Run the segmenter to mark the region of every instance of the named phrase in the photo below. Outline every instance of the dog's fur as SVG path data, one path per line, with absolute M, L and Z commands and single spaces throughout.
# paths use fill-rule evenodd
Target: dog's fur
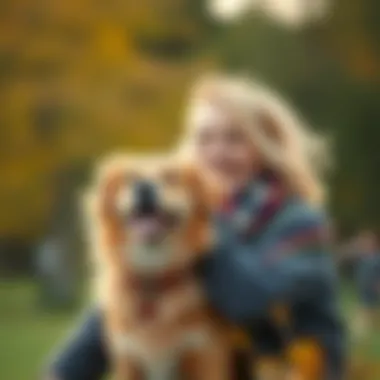
M 119 155 L 108 159 L 99 165 L 94 183 L 86 194 L 86 212 L 91 252 L 95 262 L 97 285 L 96 296 L 105 313 L 105 330 L 111 358 L 113 374 L 117 380 L 169 380 L 172 375 L 172 365 L 179 365 L 186 370 L 186 380 L 230 380 L 227 348 L 215 320 L 211 318 L 197 288 L 196 280 L 192 269 L 202 252 L 209 248 L 212 241 L 212 230 L 210 222 L 210 208 L 217 194 L 209 190 L 196 172 L 168 155 L 141 157 Z M 160 210 L 160 217 L 176 219 L 161 226 L 157 222 L 155 213 L 152 219 L 145 220 L 134 213 L 143 196 L 135 188 L 142 183 L 151 185 L 155 192 L 156 205 Z M 149 297 L 150 307 L 154 309 L 152 315 L 144 316 L 142 307 L 145 297 Z M 171 276 L 171 281 L 164 280 Z

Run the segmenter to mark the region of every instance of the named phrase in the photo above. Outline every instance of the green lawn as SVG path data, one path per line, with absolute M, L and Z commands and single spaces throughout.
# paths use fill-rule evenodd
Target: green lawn
M 37 310 L 37 302 L 36 289 L 30 282 L 24 281 L 4 281 L 0 283 L 0 378 L 6 380 L 16 380 L 37 379 L 43 364 L 46 359 L 46 356 L 66 332 L 76 313 L 50 313 Z
M 33 380 L 38 378 L 38 374 L 52 349 L 65 335 L 75 319 L 77 312 L 60 312 L 50 313 L 37 310 L 37 290 L 31 281 L 12 281 L 0 282 L 0 379 L 5 380 Z M 351 364 L 353 368 L 351 372 L 350 380 L 380 380 L 380 334 L 375 332 L 365 344 L 352 346 Z M 348 320 L 354 315 L 354 299 L 351 288 L 346 287 L 342 295 L 344 313 Z
M 380 380 L 380 325 L 376 330 L 376 331 L 371 332 L 367 340 L 359 343 L 351 339 L 349 363 L 350 369 L 350 373 L 349 380 Z M 350 328 L 355 317 L 356 309 L 356 304 L 355 291 L 354 287 L 346 284 L 341 291 L 341 297 L 343 314 L 345 318 L 347 327 Z

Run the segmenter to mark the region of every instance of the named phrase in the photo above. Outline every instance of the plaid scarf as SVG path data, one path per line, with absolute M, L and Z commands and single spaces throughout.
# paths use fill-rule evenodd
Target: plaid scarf
M 323 248 L 330 241 L 325 217 L 321 211 L 318 218 L 310 218 L 310 213 L 316 213 L 298 197 L 289 195 L 282 183 L 272 174 L 265 173 L 256 180 L 245 189 L 226 200 L 217 217 L 222 233 L 222 241 L 231 237 L 230 229 L 235 236 L 243 241 L 253 241 L 262 240 L 263 235 L 269 236 L 266 251 L 271 251 L 265 255 L 269 259 L 276 259 L 285 254 L 298 252 L 307 247 Z

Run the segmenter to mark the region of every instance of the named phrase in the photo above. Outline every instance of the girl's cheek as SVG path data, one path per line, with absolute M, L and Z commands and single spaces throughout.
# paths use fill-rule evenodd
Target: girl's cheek
M 201 162 L 203 165 L 212 167 L 213 166 L 217 164 L 223 158 L 225 154 L 224 151 L 225 147 L 221 144 L 218 142 L 214 141 L 204 145 L 198 149 L 198 158 Z
M 240 167 L 252 167 L 252 166 L 256 160 L 256 154 L 252 151 L 252 147 L 249 147 L 245 144 L 239 144 L 230 149 L 229 151 L 231 155 L 231 161 L 233 161 L 234 165 Z

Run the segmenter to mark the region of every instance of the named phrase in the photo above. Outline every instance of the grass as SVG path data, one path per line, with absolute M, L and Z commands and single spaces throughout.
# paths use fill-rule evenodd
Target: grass
M 366 340 L 361 342 L 356 342 L 351 338 L 351 343 L 349 349 L 349 373 L 348 380 L 380 380 L 380 326 L 377 326 L 376 330 L 371 332 Z M 349 284 L 345 284 L 342 288 L 341 295 L 342 310 L 345 318 L 347 327 L 350 328 L 354 319 L 357 308 L 355 294 L 355 290 L 353 286 Z
M 37 292 L 35 286 L 29 281 L 4 281 L 0 283 L 0 371 L 2 380 L 8 380 L 38 379 L 40 373 L 47 355 L 65 334 L 76 313 L 62 313 L 64 312 L 54 313 L 42 312 L 37 307 Z
M 0 378 L 6 380 L 38 379 L 41 370 L 53 348 L 62 340 L 75 319 L 77 312 L 42 312 L 37 306 L 37 290 L 31 281 L 25 280 L 0 281 Z M 351 368 L 350 380 L 380 380 L 380 333 L 373 333 L 365 344 L 352 345 L 350 362 Z M 342 292 L 342 302 L 345 315 L 349 321 L 355 310 L 355 301 L 353 289 L 347 285 Z

